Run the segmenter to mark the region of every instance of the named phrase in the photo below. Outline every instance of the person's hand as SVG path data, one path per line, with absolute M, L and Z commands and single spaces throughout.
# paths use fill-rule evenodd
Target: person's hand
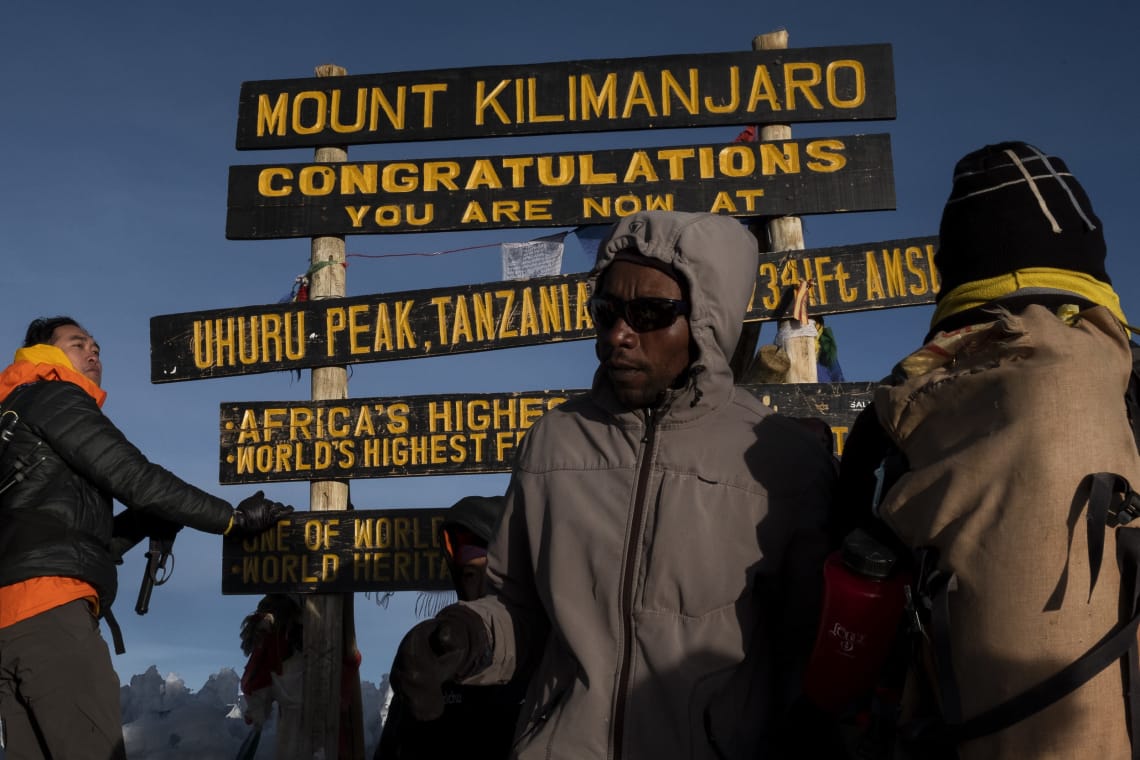
M 172 543 L 183 526 L 136 509 L 124 509 L 114 517 L 110 550 L 117 564 L 121 564 L 123 555 L 139 543 L 148 537 Z
M 293 512 L 293 507 L 265 498 L 263 491 L 259 491 L 240 502 L 234 512 L 232 525 L 225 535 L 233 535 L 241 537 L 248 537 L 257 535 L 277 523 L 282 517 Z
M 152 514 L 135 509 L 125 509 L 114 517 L 113 526 L 113 540 L 123 543 L 124 552 L 148 537 L 161 540 L 173 541 L 177 534 L 183 526 Z
M 144 515 L 143 522 L 147 537 L 153 539 L 172 542 L 183 527 L 184 525 L 161 518 L 149 515 Z
M 415 625 L 401 641 L 391 670 L 390 681 L 394 691 L 406 700 L 414 718 L 419 721 L 434 720 L 442 715 L 444 708 L 442 684 L 474 673 L 488 651 L 488 642 L 481 618 L 476 614 L 457 605 L 452 605 L 441 611 L 435 618 Z

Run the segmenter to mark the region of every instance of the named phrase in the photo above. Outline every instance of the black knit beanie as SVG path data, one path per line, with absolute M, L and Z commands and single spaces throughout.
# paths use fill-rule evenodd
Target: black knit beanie
M 484 542 L 484 545 L 488 544 L 493 536 L 505 506 L 504 496 L 468 496 L 459 500 L 446 511 L 444 521 L 440 527 L 443 531 L 455 527 L 468 530 Z
M 1084 273 L 1107 284 L 1112 284 L 1105 269 L 1106 247 L 1102 228 L 1081 185 L 1069 172 L 1063 161 L 1023 142 L 1004 142 L 969 153 L 955 165 L 951 194 L 943 210 L 935 265 L 942 279 L 938 299 L 964 283 L 986 279 L 1025 268 L 1046 267 Z

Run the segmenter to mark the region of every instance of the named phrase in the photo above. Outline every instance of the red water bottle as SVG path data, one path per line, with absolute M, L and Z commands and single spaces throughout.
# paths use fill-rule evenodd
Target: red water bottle
M 891 648 L 906 604 L 905 586 L 909 583 L 909 576 L 897 567 L 897 559 L 891 550 L 862 530 L 857 530 L 846 536 L 841 549 L 831 554 L 825 562 L 823 603 L 819 628 L 805 677 L 804 694 L 820 708 L 832 712 L 840 712 L 857 697 L 871 690 Z

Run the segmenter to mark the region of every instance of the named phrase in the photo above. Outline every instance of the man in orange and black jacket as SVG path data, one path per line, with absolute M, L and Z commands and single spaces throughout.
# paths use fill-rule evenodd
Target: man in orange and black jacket
M 171 532 L 185 526 L 216 534 L 257 535 L 293 509 L 255 494 L 234 507 L 178 478 L 146 458 L 100 410 L 107 394 L 101 389 L 102 369 L 99 344 L 70 316 L 33 320 L 13 363 L 0 374 L 0 580 L 0 711 L 8 757 L 125 759 L 119 703 L 119 682 L 97 622 L 105 616 L 115 632 L 110 609 L 117 591 L 116 564 L 127 550 L 153 532 Z M 113 498 L 128 508 L 113 516 Z

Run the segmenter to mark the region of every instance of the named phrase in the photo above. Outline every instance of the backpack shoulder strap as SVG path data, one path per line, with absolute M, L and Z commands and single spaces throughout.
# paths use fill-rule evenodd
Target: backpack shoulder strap
M 1132 357 L 1132 369 L 1128 386 L 1125 395 L 1126 409 L 1138 450 L 1140 450 L 1140 344 L 1130 340 L 1130 346 Z

